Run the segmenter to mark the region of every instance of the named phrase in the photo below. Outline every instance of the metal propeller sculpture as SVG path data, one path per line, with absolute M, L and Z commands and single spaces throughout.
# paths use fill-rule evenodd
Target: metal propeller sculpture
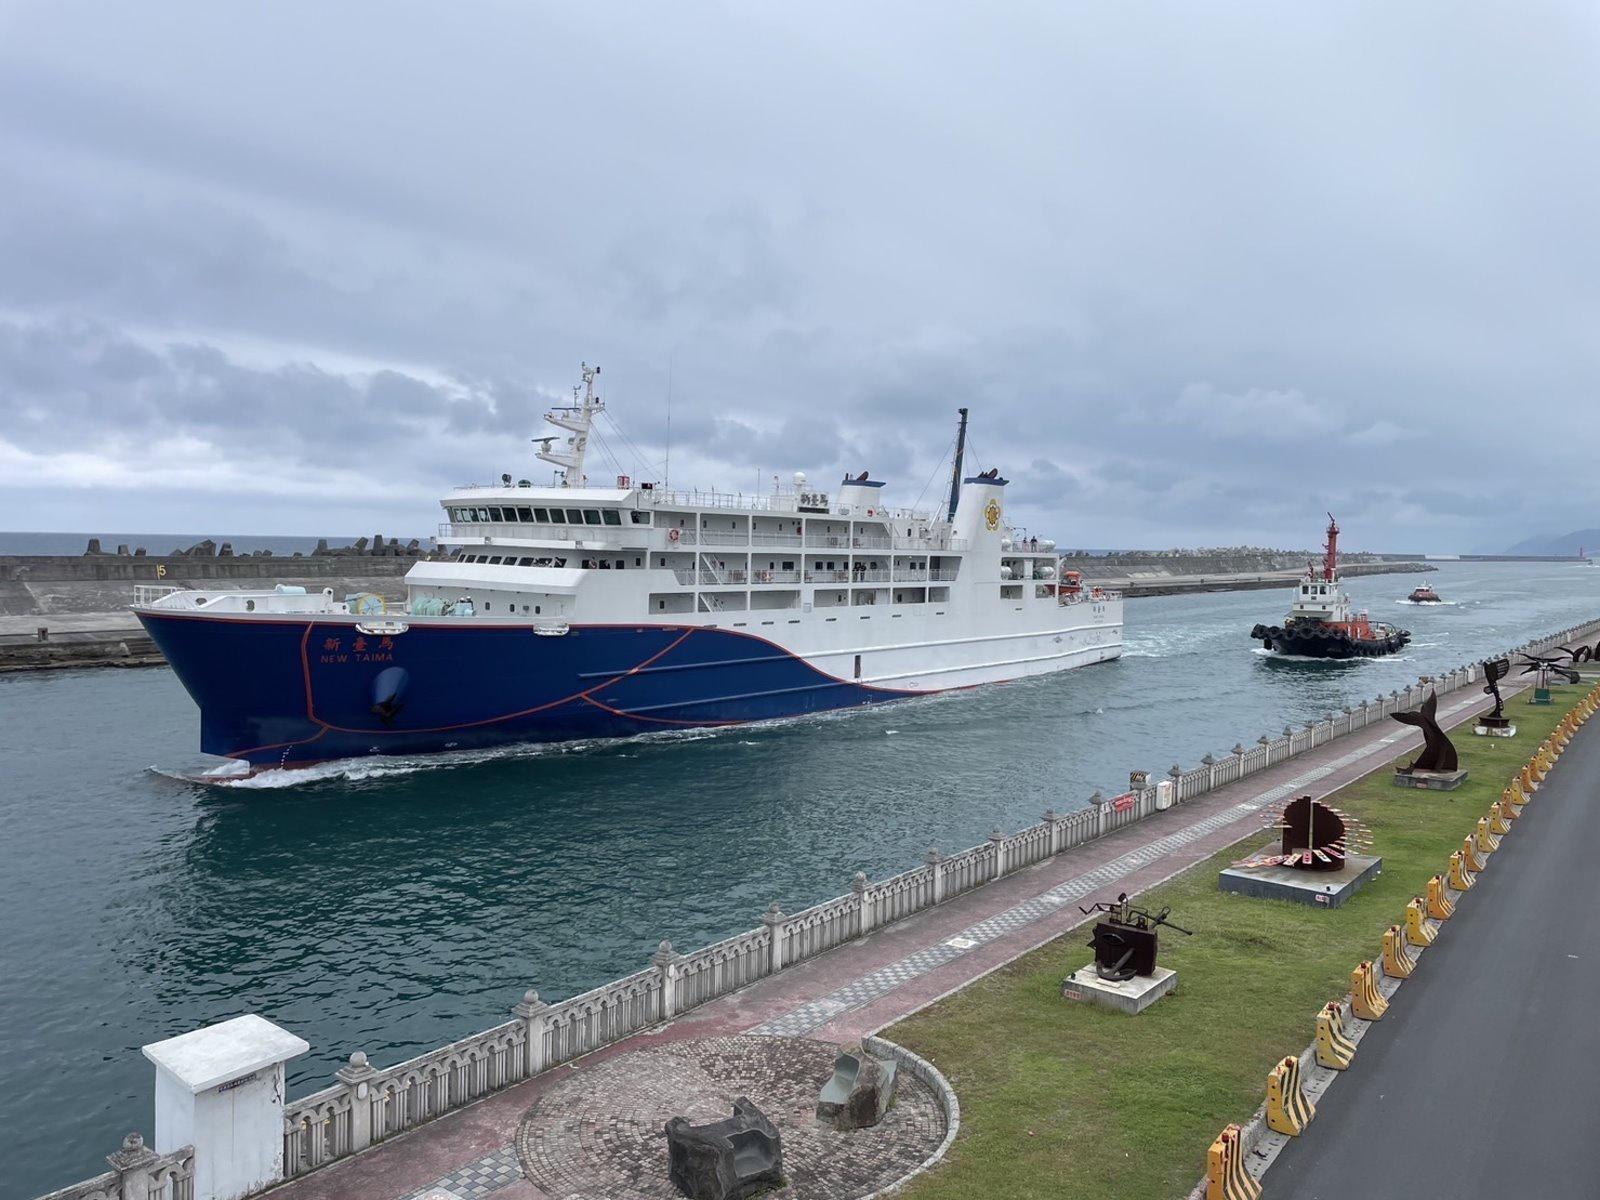
M 1522 676 L 1538 672 L 1540 682 L 1540 686 L 1544 686 L 1549 674 L 1554 673 L 1564 677 L 1569 683 L 1576 684 L 1582 680 L 1580 675 L 1574 668 L 1563 665 L 1558 658 L 1524 653 Z M 1574 651 L 1566 650 L 1574 662 L 1580 661 Z
M 1452 772 L 1458 769 L 1457 751 L 1436 721 L 1437 693 L 1431 690 L 1429 695 L 1416 712 L 1396 712 L 1389 715 L 1397 722 L 1419 728 L 1424 737 L 1424 747 L 1417 759 L 1403 769 L 1407 773 L 1420 772 Z
M 1259 854 L 1233 864 L 1239 869 L 1256 869 L 1281 866 L 1310 871 L 1336 871 L 1342 868 L 1348 855 L 1369 849 L 1371 836 L 1364 824 L 1353 815 L 1306 795 L 1297 798 L 1270 812 L 1266 828 L 1282 832 L 1280 852 Z

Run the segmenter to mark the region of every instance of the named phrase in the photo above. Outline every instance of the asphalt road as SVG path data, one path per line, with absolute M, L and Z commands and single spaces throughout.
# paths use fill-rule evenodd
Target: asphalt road
M 1402 1198 L 1585 1200 L 1600 1197 L 1600 861 L 1600 720 L 1583 727 L 1512 831 L 1381 1019 L 1366 1033 L 1352 1067 L 1329 1089 L 1306 1133 L 1286 1146 L 1263 1180 L 1269 1200 L 1378 1200 Z

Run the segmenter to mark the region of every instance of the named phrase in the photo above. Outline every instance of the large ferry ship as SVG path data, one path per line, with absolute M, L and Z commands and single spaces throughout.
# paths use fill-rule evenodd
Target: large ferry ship
M 861 472 L 824 491 L 795 474 L 793 486 L 759 496 L 683 491 L 618 475 L 613 486 L 590 486 L 585 470 L 591 432 L 604 407 L 595 385 L 600 370 L 586 366 L 572 403 L 545 414 L 563 433 L 543 440 L 538 456 L 558 469 L 550 487 L 503 476 L 499 485 L 460 487 L 444 497 L 439 559 L 420 561 L 407 572 L 405 608 L 392 612 L 379 597 L 297 589 L 147 591 L 134 610 L 201 710 L 201 749 L 260 769 L 355 756 L 431 753 L 517 742 L 583 739 L 790 717 L 1044 674 L 1116 658 L 1122 651 L 1121 595 L 1061 579 L 1054 542 L 1018 536 L 1006 522 L 1006 481 L 993 469 L 963 477 L 967 411 L 962 408 L 948 503 L 935 513 L 888 506 L 884 483 Z

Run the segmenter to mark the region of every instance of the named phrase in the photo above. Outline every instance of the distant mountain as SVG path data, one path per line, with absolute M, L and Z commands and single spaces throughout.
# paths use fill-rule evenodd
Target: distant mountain
M 1600 556 L 1600 529 L 1583 529 L 1559 537 L 1545 536 L 1526 539 L 1508 548 L 1504 553 L 1511 554 L 1552 555 L 1576 555 L 1581 548 L 1591 557 Z

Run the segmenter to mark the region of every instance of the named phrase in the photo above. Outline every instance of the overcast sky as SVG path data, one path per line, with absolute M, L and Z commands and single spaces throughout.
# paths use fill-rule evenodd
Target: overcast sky
M 1356 548 L 1472 550 L 1600 522 L 1600 289 L 1600 8 L 1587 4 L 857 4 L 215 3 L 0 3 L 0 528 L 332 534 L 429 532 L 445 488 L 509 473 L 541 479 L 528 440 L 586 360 L 602 364 L 605 398 L 635 451 L 613 433 L 610 447 L 633 476 L 661 476 L 670 379 L 672 481 L 745 490 L 801 469 L 820 482 L 869 468 L 902 504 L 917 500 L 952 438 L 956 407 L 972 407 L 975 462 L 1012 478 L 1011 518 L 1071 545 L 1313 544 L 1331 507 Z

